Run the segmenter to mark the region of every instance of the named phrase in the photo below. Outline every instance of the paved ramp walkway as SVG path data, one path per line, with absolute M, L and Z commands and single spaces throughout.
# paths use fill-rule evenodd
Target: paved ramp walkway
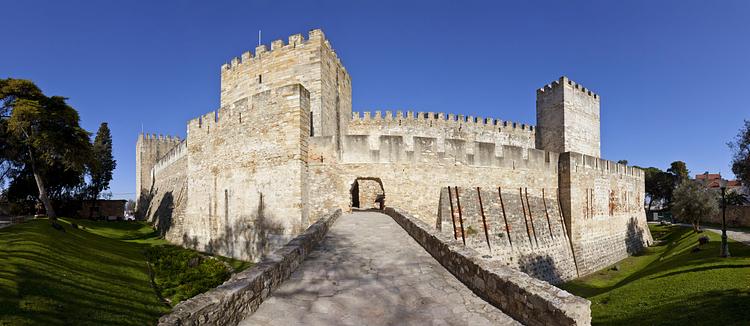
M 255 313 L 243 321 L 240 325 L 477 325 L 519 325 L 513 319 L 475 295 L 437 262 L 389 216 L 375 212 L 358 212 L 341 216 L 329 232 L 321 246 L 312 253 L 292 276 L 263 303 Z

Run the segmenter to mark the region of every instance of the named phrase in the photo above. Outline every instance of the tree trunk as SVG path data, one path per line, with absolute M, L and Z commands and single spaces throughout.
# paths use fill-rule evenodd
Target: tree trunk
M 56 224 L 56 215 L 53 208 L 46 191 L 42 176 L 37 168 L 33 154 L 29 147 L 28 151 L 33 174 L 38 188 L 39 194 L 39 198 L 42 202 L 45 208 L 46 214 L 53 222 L 53 224 Z
M 42 202 L 45 208 L 46 214 L 49 218 L 53 219 L 57 218 L 53 208 L 48 196 L 41 176 L 36 169 L 32 167 L 35 180 L 38 188 L 39 194 L 39 198 Z
M 50 200 L 47 194 L 43 179 L 40 172 L 37 167 L 31 146 L 27 144 L 27 150 L 29 155 L 29 159 L 32 169 L 33 174 L 38 188 L 39 194 L 39 198 L 42 202 L 45 208 L 46 214 L 52 221 L 53 224 L 57 224 L 56 219 L 56 215 Z M 29 135 L 24 128 L 22 130 L 28 141 L 30 139 Z

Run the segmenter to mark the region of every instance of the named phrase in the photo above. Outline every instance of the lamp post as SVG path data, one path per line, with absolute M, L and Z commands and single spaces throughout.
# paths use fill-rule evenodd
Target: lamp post
M 726 227 L 725 215 L 726 207 L 725 195 L 726 189 L 726 181 L 720 178 L 720 186 L 722 197 L 722 234 L 721 238 L 722 240 L 721 247 L 720 256 L 725 258 L 730 256 L 727 238 Z

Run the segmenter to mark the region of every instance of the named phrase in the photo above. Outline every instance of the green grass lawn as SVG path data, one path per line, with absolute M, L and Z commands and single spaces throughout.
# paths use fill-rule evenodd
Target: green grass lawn
M 160 300 L 156 290 L 151 285 L 145 254 L 147 248 L 166 244 L 148 224 L 137 222 L 101 222 L 61 219 L 65 232 L 58 231 L 52 228 L 49 221 L 42 219 L 0 229 L 0 325 L 41 325 L 153 325 L 161 315 L 172 309 Z M 224 259 L 238 270 L 250 267 L 250 263 Z M 79 229 L 71 227 L 71 222 L 84 227 Z
M 577 295 L 585 297 L 592 301 L 592 319 L 594 324 L 603 325 L 750 325 L 750 247 L 730 241 L 731 258 L 719 258 L 720 235 L 708 231 L 698 234 L 686 227 L 649 225 L 655 239 L 663 240 L 662 244 L 649 248 L 641 255 L 628 258 L 618 263 L 619 271 L 607 269 L 560 286 Z M 697 252 L 691 252 L 698 242 L 698 237 L 707 235 L 711 240 Z

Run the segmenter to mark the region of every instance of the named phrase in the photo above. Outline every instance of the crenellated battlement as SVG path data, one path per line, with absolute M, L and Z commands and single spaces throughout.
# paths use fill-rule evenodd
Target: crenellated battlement
M 351 123 L 364 125 L 371 124 L 377 125 L 390 122 L 402 124 L 406 124 L 433 123 L 433 126 L 439 126 L 452 124 L 457 125 L 469 125 L 481 127 L 490 130 L 509 128 L 532 132 L 535 126 L 521 123 L 498 119 L 451 114 L 447 114 L 442 112 L 420 112 L 396 110 L 394 115 L 394 111 L 388 110 L 383 111 L 377 110 L 372 115 L 370 111 L 356 112 L 352 113 Z
M 166 135 L 153 133 L 140 133 L 139 136 L 139 140 L 144 141 L 155 141 L 174 142 L 176 143 L 181 141 L 179 137 L 177 136 Z
M 537 92 L 538 95 L 553 91 L 558 88 L 562 85 L 567 85 L 571 88 L 580 91 L 580 92 L 593 98 L 598 101 L 600 100 L 599 95 L 587 88 L 582 85 L 571 80 L 567 76 L 562 76 L 557 80 L 538 89 Z
M 630 176 L 638 178 L 643 178 L 644 174 L 643 170 L 633 166 L 629 166 L 612 161 L 592 156 L 579 153 L 571 152 L 570 155 L 571 165 L 578 169 L 597 170 L 605 174 Z
M 188 141 L 184 140 L 176 146 L 170 150 L 158 160 L 154 165 L 152 172 L 155 175 L 171 165 L 176 161 L 183 157 L 187 154 L 187 142 Z
M 525 169 L 557 171 L 557 166 L 559 154 L 525 147 L 497 144 L 492 142 L 472 141 L 463 139 L 396 135 L 346 135 L 343 140 L 342 163 L 389 163 L 412 164 L 463 165 L 483 167 L 502 167 L 514 169 Z M 325 141 L 314 142 L 324 148 Z
M 230 61 L 221 66 L 222 71 L 233 70 L 243 65 L 254 65 L 262 60 L 272 60 L 278 55 L 286 55 L 289 51 L 312 44 L 319 46 L 324 46 L 332 55 L 335 61 L 347 75 L 346 70 L 340 59 L 325 36 L 321 29 L 314 29 L 309 31 L 307 40 L 302 34 L 296 34 L 289 36 L 287 42 L 281 39 L 272 41 L 270 45 L 270 51 L 265 44 L 258 45 L 253 52 L 249 51 L 244 52 L 241 56 L 232 58 Z

